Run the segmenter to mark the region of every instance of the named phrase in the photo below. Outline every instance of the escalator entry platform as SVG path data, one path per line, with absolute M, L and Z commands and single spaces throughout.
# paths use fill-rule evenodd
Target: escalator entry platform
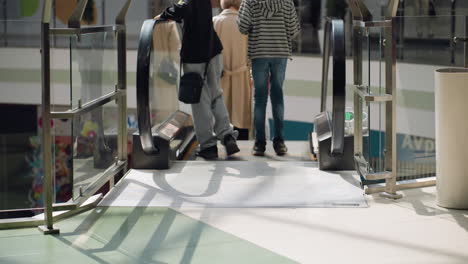
M 285 155 L 281 156 L 276 155 L 271 141 L 267 143 L 266 148 L 265 156 L 256 156 L 252 155 L 252 149 L 254 145 L 254 140 L 238 140 L 237 143 L 241 151 L 231 156 L 227 156 L 224 146 L 220 143 L 218 143 L 218 153 L 219 157 L 216 161 L 296 161 L 313 162 L 314 160 L 311 155 L 306 141 L 286 141 L 285 143 L 288 148 L 288 151 Z M 197 156 L 198 147 L 192 149 L 194 150 L 187 154 L 184 160 L 201 161 L 205 161 L 205 159 Z

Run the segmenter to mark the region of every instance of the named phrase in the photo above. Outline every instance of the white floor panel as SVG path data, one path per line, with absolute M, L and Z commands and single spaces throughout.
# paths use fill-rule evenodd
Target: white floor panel
M 448 210 L 434 205 L 435 187 L 404 191 L 404 199 L 396 201 L 385 200 L 376 196 L 369 196 L 369 208 L 231 208 L 182 208 L 178 211 L 232 234 L 301 263 L 321 263 L 334 264 L 351 263 L 368 264 L 379 263 L 388 264 L 437 263 L 464 264 L 468 263 L 468 210 Z M 427 199 L 416 199 L 423 196 Z
M 188 162 L 175 162 L 170 170 L 132 170 L 104 199 L 100 205 L 105 206 L 153 206 L 179 208 L 201 207 L 206 208 L 218 208 L 279 207 L 295 208 L 306 207 L 367 207 L 367 203 L 358 182 L 352 172 L 326 172 L 318 170 L 314 162 L 239 161 L 235 162 L 218 161 L 214 162 L 192 161 Z

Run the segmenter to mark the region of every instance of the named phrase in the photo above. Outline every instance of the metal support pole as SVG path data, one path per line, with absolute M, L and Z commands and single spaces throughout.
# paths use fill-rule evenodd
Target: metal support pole
M 355 91 L 354 94 L 354 156 L 362 157 L 363 153 L 363 140 L 362 121 L 363 103 L 359 95 L 358 91 Z
M 464 36 L 460 37 L 457 36 L 453 37 L 452 42 L 451 40 L 451 45 L 453 45 L 452 55 L 455 56 L 455 48 L 457 43 L 463 42 L 464 48 L 464 67 L 467 68 L 468 68 L 468 16 L 465 16 L 465 27 Z
M 363 104 L 361 99 L 357 91 L 355 89 L 354 96 L 354 156 L 362 156 L 363 152 L 362 114 L 363 110 Z M 358 27 L 353 27 L 353 38 L 352 43 L 353 53 L 354 75 L 354 85 L 358 86 L 362 86 L 362 29 Z
M 127 100 L 126 93 L 121 93 L 118 102 L 118 141 L 118 156 L 119 160 L 127 160 Z M 118 89 L 121 90 L 126 91 L 126 86 L 127 82 L 126 77 L 126 30 L 119 30 L 117 37 L 118 61 Z
M 455 10 L 456 6 L 456 2 L 457 1 L 453 0 L 451 2 L 451 13 L 450 11 L 451 19 L 451 29 L 450 33 L 451 35 L 450 39 L 453 40 L 455 36 L 456 23 L 456 19 L 455 14 L 456 14 Z M 454 42 L 455 41 L 450 41 L 451 59 L 451 64 L 455 64 L 455 60 L 456 46 Z
M 127 62 L 126 57 L 126 38 L 125 17 L 130 6 L 131 0 L 127 0 L 116 18 L 115 23 L 123 27 L 123 28 L 118 31 L 117 36 L 118 65 L 118 90 L 126 91 L 127 85 L 126 66 Z M 127 160 L 127 100 L 126 93 L 127 92 L 122 92 L 118 102 L 118 159 L 122 161 Z
M 386 146 L 385 157 L 385 170 L 391 173 L 391 177 L 386 179 L 385 192 L 380 195 L 382 196 L 394 199 L 402 198 L 402 195 L 397 194 L 396 186 L 397 170 L 396 123 L 396 96 L 397 98 L 396 89 L 396 32 L 395 19 L 391 17 L 391 27 L 386 27 L 385 32 L 386 46 L 385 46 L 386 88 L 386 93 L 392 95 L 392 100 L 387 102 L 386 103 L 386 137 L 385 142 Z
M 46 0 L 44 4 L 41 35 L 41 59 L 42 63 L 41 67 L 42 77 L 42 140 L 43 162 L 44 179 L 43 180 L 43 190 L 45 213 L 45 226 L 39 226 L 40 230 L 45 234 L 54 234 L 59 233 L 59 230 L 53 228 L 53 208 L 52 206 L 54 198 L 53 177 L 53 169 L 52 165 L 53 161 L 52 153 L 51 130 L 51 122 L 50 105 L 51 101 L 50 80 L 50 22 L 51 0 Z
M 354 78 L 354 85 L 358 86 L 362 85 L 362 29 L 357 27 L 353 27 L 353 43 L 352 41 L 353 48 L 353 58 Z
M 399 59 L 403 60 L 404 58 L 404 51 L 405 51 L 404 47 L 405 25 L 405 18 L 404 20 L 405 14 L 405 9 L 406 3 L 404 0 L 400 0 L 400 9 L 399 16 L 401 17 L 399 21 L 399 28 L 400 34 L 398 40 L 398 49 Z

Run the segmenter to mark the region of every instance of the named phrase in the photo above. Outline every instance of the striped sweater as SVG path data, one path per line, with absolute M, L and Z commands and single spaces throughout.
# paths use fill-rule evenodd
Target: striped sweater
M 294 5 L 293 0 L 242 0 L 237 21 L 240 32 L 249 36 L 248 55 L 250 59 L 259 58 L 289 58 L 292 54 L 292 39 L 298 34 L 300 27 Z

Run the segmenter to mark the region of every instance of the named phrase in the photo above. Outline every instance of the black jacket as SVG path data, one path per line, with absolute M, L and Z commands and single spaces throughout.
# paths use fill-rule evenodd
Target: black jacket
M 211 0 L 181 0 L 176 4 L 174 4 L 166 9 L 161 15 L 161 18 L 174 20 L 180 23 L 183 19 L 184 25 L 181 51 L 180 55 L 183 63 L 202 63 L 210 61 L 211 58 L 221 53 L 222 49 L 222 44 L 213 27 Z

